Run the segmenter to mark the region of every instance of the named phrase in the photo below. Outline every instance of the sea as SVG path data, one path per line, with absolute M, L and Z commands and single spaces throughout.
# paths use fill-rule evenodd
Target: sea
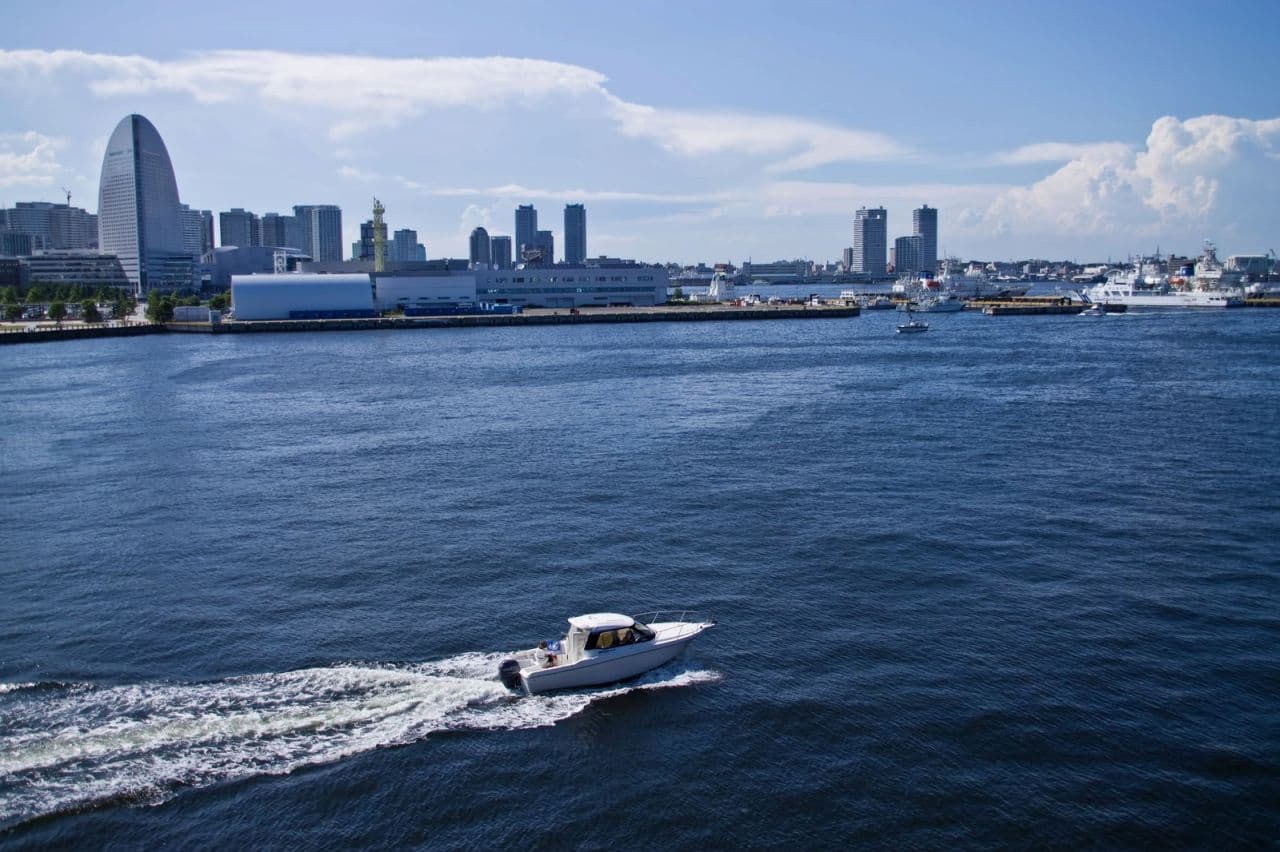
M 7 848 L 673 848 L 1275 848 L 1280 817 L 1280 311 L 1243 310 L 997 318 L 968 313 L 928 316 L 928 334 L 896 335 L 891 310 L 833 319 L 235 335 L 173 335 L 6 346 L 0 353 L 0 846 Z M 532 697 L 510 694 L 495 678 L 500 661 L 561 634 L 573 614 L 705 610 L 719 623 L 679 660 L 629 683 Z

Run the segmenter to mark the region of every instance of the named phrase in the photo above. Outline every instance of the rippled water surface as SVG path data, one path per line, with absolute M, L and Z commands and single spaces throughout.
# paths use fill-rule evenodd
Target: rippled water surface
M 22 846 L 626 846 L 1264 846 L 1280 833 L 1280 312 L 1242 311 L 994 319 L 971 314 L 933 316 L 929 334 L 901 339 L 888 311 L 839 320 L 232 336 L 171 336 L 4 347 L 0 365 L 0 844 Z M 515 699 L 493 677 L 499 660 L 558 632 L 569 614 L 658 606 L 710 609 L 721 623 L 677 663 L 619 687 Z

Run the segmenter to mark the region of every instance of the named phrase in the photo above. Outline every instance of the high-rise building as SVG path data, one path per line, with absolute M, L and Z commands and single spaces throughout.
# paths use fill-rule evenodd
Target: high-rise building
M 300 246 L 304 253 L 317 261 L 341 261 L 343 252 L 342 243 L 342 224 L 341 209 L 335 205 L 299 205 L 294 207 L 295 216 L 300 220 L 300 231 L 304 245 Z
M 386 226 L 385 222 L 375 225 L 374 220 L 368 220 L 360 224 L 360 241 L 353 245 L 353 260 L 375 260 L 375 247 L 377 232 L 380 228 L 382 235 L 382 239 L 385 246 L 386 240 Z
M 842 256 L 842 264 L 846 272 L 852 271 L 853 265 L 853 247 L 847 247 L 843 249 Z
M 214 234 L 214 221 L 212 211 L 208 210 L 199 211 L 201 219 L 201 255 L 205 254 L 213 250 L 216 245 Z
M 105 151 L 99 189 L 99 251 L 117 256 L 125 273 L 138 295 L 144 295 L 152 288 L 177 288 L 191 286 L 193 263 L 190 255 L 184 255 L 184 239 L 179 196 L 173 169 L 167 150 L 156 128 L 143 115 L 131 114 L 122 119 L 110 137 Z
M 44 202 L 18 202 L 13 209 L 0 210 L 0 230 L 29 235 L 33 250 L 41 251 L 56 250 L 83 250 L 96 249 L 98 242 L 98 217 L 82 209 L 63 204 Z
M 535 246 L 541 255 L 543 265 L 552 265 L 554 262 L 554 240 L 553 233 L 549 230 L 538 230 L 535 234 Z
M 183 232 L 184 251 L 194 258 L 199 258 L 212 247 L 206 239 L 205 227 L 212 228 L 212 215 L 211 211 L 192 210 L 187 204 L 181 204 L 180 210 Z
M 584 204 L 567 204 L 564 211 L 564 260 L 567 265 L 581 266 L 586 257 L 586 217 Z
M 919 271 L 932 273 L 936 271 L 938 256 L 937 252 L 938 232 L 938 216 L 936 208 L 930 208 L 927 204 L 913 211 L 913 235 L 920 237 L 920 248 Z
M 219 213 L 220 245 L 225 246 L 249 247 L 262 245 L 259 219 L 256 214 L 241 208 L 232 208 L 231 211 Z
M 905 275 L 916 277 L 923 269 L 921 262 L 921 255 L 922 239 L 917 235 L 896 238 L 893 250 L 893 259 L 895 273 L 900 276 Z
M 887 241 L 887 211 L 882 208 L 859 208 L 855 214 L 853 256 L 853 271 L 882 277 L 886 271 Z
M 407 262 L 419 260 L 419 250 L 418 236 L 416 230 L 410 229 L 402 229 L 394 232 L 390 248 L 390 260 L 397 262 Z M 425 246 L 422 252 L 425 260 Z
M 515 212 L 515 243 L 514 247 L 517 258 L 526 249 L 536 248 L 537 212 L 533 205 L 519 205 Z
M 490 238 L 486 229 L 482 227 L 477 227 L 470 233 L 470 245 L 469 258 L 472 265 L 477 266 L 481 265 L 488 266 L 493 263 Z
M 495 235 L 490 238 L 490 253 L 492 266 L 496 269 L 508 270 L 513 267 L 513 250 L 512 237 L 508 235 Z
M 301 238 L 296 227 L 296 217 L 284 216 L 274 212 L 263 214 L 260 221 L 260 227 L 261 245 L 271 247 L 290 247 L 302 249 L 301 247 L 290 242 L 290 238 L 297 239 Z

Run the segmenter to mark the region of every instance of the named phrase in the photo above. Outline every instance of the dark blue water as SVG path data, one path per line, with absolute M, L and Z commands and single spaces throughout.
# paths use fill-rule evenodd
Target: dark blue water
M 842 320 L 234 336 L 173 336 L 5 347 L 0 358 L 0 843 L 16 846 L 344 847 L 349 846 L 695 847 L 1268 846 L 1280 833 L 1280 312 L 1245 310 L 1103 318 L 934 316 L 929 334 L 900 339 L 891 311 Z M 493 678 L 498 660 L 558 632 L 569 614 L 660 605 L 711 609 L 721 623 L 680 662 L 621 688 L 512 700 Z

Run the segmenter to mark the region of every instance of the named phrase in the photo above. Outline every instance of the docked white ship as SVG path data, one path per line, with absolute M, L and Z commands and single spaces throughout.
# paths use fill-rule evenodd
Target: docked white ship
M 1134 308 L 1216 308 L 1237 307 L 1244 304 L 1243 277 L 1241 273 L 1225 269 L 1216 256 L 1216 248 L 1212 242 L 1206 240 L 1203 254 L 1196 264 L 1195 276 L 1189 281 L 1173 281 L 1160 272 L 1157 264 L 1142 262 L 1128 270 L 1113 272 L 1105 282 L 1085 289 L 1082 293 L 1089 301 L 1105 305 L 1121 304 Z

